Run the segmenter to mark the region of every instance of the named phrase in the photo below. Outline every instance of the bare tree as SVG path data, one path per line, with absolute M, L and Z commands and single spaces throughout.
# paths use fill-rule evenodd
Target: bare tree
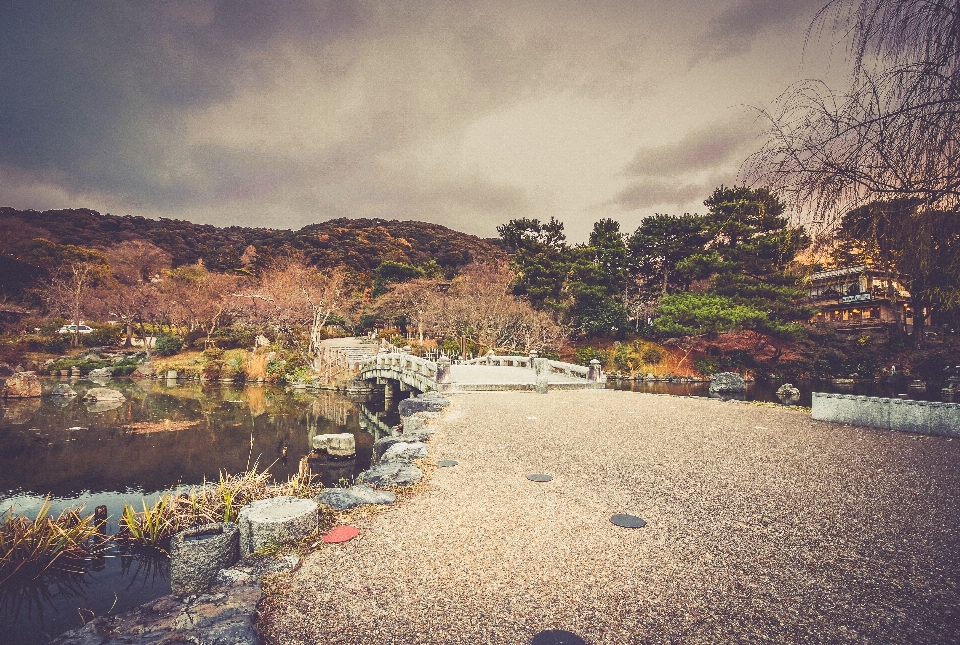
M 125 347 L 131 346 L 134 325 L 139 326 L 142 337 L 147 338 L 146 323 L 153 320 L 156 316 L 159 293 L 158 286 L 162 273 L 170 268 L 171 262 L 170 254 L 150 243 L 142 240 L 133 240 L 123 242 L 107 249 L 106 254 L 109 261 L 113 282 L 108 289 L 103 290 L 102 299 L 109 312 L 125 323 Z M 149 342 L 145 340 L 144 345 L 149 356 Z
M 262 272 L 259 282 L 233 294 L 235 299 L 243 303 L 243 314 L 252 324 L 268 325 L 278 331 L 296 326 L 307 327 L 310 331 L 309 355 L 316 356 L 323 336 L 323 330 L 333 316 L 350 318 L 357 307 L 359 301 L 346 269 L 338 268 L 328 272 L 321 272 L 310 266 L 303 256 L 295 255 L 275 264 Z
M 161 284 L 163 296 L 161 306 L 171 322 L 182 324 L 192 330 L 199 328 L 205 333 L 207 344 L 218 328 L 231 320 L 234 315 L 240 313 L 240 304 L 235 296 L 249 281 L 239 276 L 211 272 L 199 261 L 197 264 L 177 268 L 166 273 Z
M 418 333 L 430 333 L 438 337 L 465 337 L 480 347 L 502 351 L 528 352 L 556 346 L 566 337 L 566 330 L 554 321 L 549 314 L 535 310 L 529 303 L 512 295 L 512 282 L 515 275 L 504 266 L 480 263 L 474 263 L 464 268 L 459 276 L 448 284 L 439 280 L 419 279 L 396 285 L 377 303 L 379 311 L 391 315 L 405 315 L 418 325 Z
M 955 0 L 833 0 L 817 14 L 807 37 L 822 29 L 848 39 L 848 56 L 852 69 L 849 88 L 835 92 L 819 81 L 806 81 L 788 89 L 770 109 L 760 111 L 773 123 L 765 147 L 745 163 L 744 172 L 751 181 L 768 184 L 801 209 L 811 214 L 824 230 L 832 227 L 843 214 L 872 201 L 909 199 L 921 205 L 918 213 L 931 209 L 954 213 L 960 206 L 960 30 L 960 4 Z
M 86 299 L 91 288 L 108 275 L 109 266 L 104 255 L 97 251 L 69 245 L 60 248 L 60 264 L 53 276 L 46 290 L 47 300 L 51 310 L 68 316 L 74 326 L 72 341 L 74 347 L 79 346 L 79 328 L 84 312 L 90 310 L 90 304 Z

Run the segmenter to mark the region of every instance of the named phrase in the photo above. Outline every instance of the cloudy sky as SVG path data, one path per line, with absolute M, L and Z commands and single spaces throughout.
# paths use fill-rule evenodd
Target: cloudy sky
M 37 209 L 87 207 L 104 212 L 185 219 L 212 224 L 293 228 L 339 216 L 426 220 L 482 236 L 496 236 L 496 226 L 515 217 L 560 218 L 574 241 L 583 240 L 596 219 L 612 216 L 631 232 L 647 214 L 695 212 L 716 185 L 735 182 L 740 163 L 760 146 L 763 126 L 749 106 L 768 106 L 789 84 L 827 70 L 824 38 L 804 52 L 805 29 L 825 0 L 580 0 L 360 1 L 345 0 L 93 1 L 2 0 L 0 10 L 0 206 Z

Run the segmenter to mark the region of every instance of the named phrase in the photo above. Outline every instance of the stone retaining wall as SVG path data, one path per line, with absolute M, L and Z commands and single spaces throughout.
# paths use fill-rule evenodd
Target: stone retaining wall
M 813 392 L 812 397 L 812 419 L 917 433 L 960 437 L 960 404 L 823 393 Z

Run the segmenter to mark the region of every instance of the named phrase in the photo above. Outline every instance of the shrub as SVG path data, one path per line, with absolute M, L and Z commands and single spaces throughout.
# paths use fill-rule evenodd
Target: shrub
M 707 357 L 701 357 L 694 361 L 693 366 L 701 375 L 708 376 L 721 370 L 718 359 Z
M 606 357 L 605 353 L 599 350 L 595 349 L 591 346 L 576 349 L 575 358 L 576 364 L 587 366 L 592 360 L 596 359 L 603 363 Z
M 206 377 L 210 379 L 219 379 L 224 370 L 224 363 L 223 358 L 224 354 L 224 350 L 216 347 L 209 347 L 203 351 L 202 355 L 205 361 L 203 372 Z
M 160 335 L 156 340 L 154 349 L 156 354 L 163 356 L 168 356 L 176 354 L 182 350 L 184 344 L 181 337 L 169 335 Z
M 652 365 L 656 365 L 660 364 L 663 358 L 663 355 L 661 351 L 655 348 L 648 348 L 642 353 L 641 358 L 644 364 Z
M 81 344 L 87 347 L 91 347 L 110 346 L 117 345 L 120 337 L 123 332 L 122 326 L 116 325 L 106 325 L 104 326 L 94 327 L 94 331 L 88 334 L 81 334 Z

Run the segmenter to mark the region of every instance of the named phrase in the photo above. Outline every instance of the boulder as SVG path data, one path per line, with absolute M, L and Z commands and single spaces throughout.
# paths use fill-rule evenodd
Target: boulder
M 432 415 L 437 415 L 437 413 L 429 413 L 421 412 L 402 419 L 402 425 L 404 433 L 408 434 L 412 432 L 419 433 L 426 435 L 433 432 L 426 423 Z
M 240 531 L 240 548 L 243 555 L 250 554 L 269 546 L 280 544 L 297 542 L 316 529 L 318 522 L 318 505 L 316 501 L 288 496 L 283 496 L 275 498 L 260 500 L 247 505 L 240 509 L 238 516 L 238 523 Z
M 791 384 L 787 383 L 780 386 L 776 391 L 776 395 L 779 400 L 785 404 L 793 404 L 800 400 L 800 390 Z
M 398 406 L 398 410 L 401 417 L 408 417 L 418 412 L 440 412 L 445 407 L 449 405 L 449 400 L 441 395 L 432 393 L 428 393 L 401 401 Z
M 313 449 L 317 451 L 323 451 L 332 457 L 348 458 L 356 455 L 356 441 L 354 435 L 350 433 L 337 433 L 335 434 L 323 434 L 315 435 L 311 440 Z
M 101 401 L 123 401 L 127 398 L 119 391 L 114 389 L 102 387 L 96 387 L 88 390 L 83 398 L 86 401 L 100 402 Z
M 34 372 L 17 372 L 10 377 L 5 379 L 3 390 L 3 398 L 31 398 L 41 396 L 41 385 L 40 380 Z
M 741 375 L 730 372 L 723 372 L 712 375 L 710 382 L 709 391 L 713 393 L 740 393 L 746 391 L 746 383 L 744 379 Z
M 378 465 L 359 474 L 357 480 L 377 488 L 390 488 L 410 486 L 420 481 L 423 477 L 423 472 L 414 465 L 404 462 L 393 462 Z
M 72 389 L 68 384 L 64 383 L 60 383 L 52 390 L 51 395 L 57 397 L 73 397 L 77 396 L 77 392 Z
M 367 485 L 359 484 L 351 487 L 342 489 L 330 488 L 325 490 L 318 496 L 317 501 L 336 510 L 345 510 L 365 504 L 391 504 L 395 502 L 396 496 L 393 492 L 377 490 Z
M 87 374 L 88 378 L 110 378 L 113 372 L 113 368 L 109 367 L 105 367 L 103 368 L 97 368 L 92 370 Z
M 400 461 L 409 463 L 417 459 L 421 459 L 428 456 L 428 449 L 425 443 L 419 442 L 406 442 L 402 441 L 392 444 L 383 454 L 380 461 L 384 463 Z
M 137 366 L 134 372 L 134 376 L 146 377 L 148 378 L 154 376 L 154 371 L 153 362 L 146 361 Z
M 374 442 L 373 447 L 373 459 L 375 463 L 378 463 L 385 452 L 392 446 L 398 443 L 405 442 L 425 442 L 428 438 L 430 434 L 421 432 L 405 432 L 401 435 L 396 435 L 384 437 Z
M 184 531 L 173 536 L 170 545 L 170 580 L 173 594 L 183 596 L 202 593 L 208 589 L 214 581 L 219 571 L 231 565 L 239 559 L 239 534 L 237 525 L 232 523 L 217 523 L 204 525 Z

